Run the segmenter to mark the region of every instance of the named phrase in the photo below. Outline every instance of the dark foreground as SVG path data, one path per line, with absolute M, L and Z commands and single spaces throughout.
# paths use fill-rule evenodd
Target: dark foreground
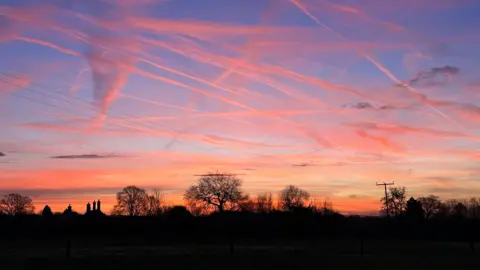
M 454 242 L 404 242 L 377 241 L 365 242 L 363 257 L 361 253 L 361 246 L 359 241 L 326 241 L 317 243 L 261 246 L 251 245 L 237 245 L 232 248 L 228 245 L 211 245 L 129 246 L 105 246 L 98 244 L 84 243 L 80 240 L 72 240 L 70 258 L 67 258 L 67 247 L 64 242 L 38 243 L 18 242 L 0 243 L 0 269 L 148 269 L 220 269 L 224 270 L 247 269 L 388 269 L 480 269 L 480 244 L 473 250 L 469 243 Z

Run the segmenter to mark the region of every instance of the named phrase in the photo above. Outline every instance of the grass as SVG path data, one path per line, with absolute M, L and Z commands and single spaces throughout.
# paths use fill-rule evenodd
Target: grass
M 150 246 L 111 246 L 77 240 L 72 240 L 71 258 L 66 258 L 66 245 L 59 242 L 42 243 L 38 242 L 20 242 L 0 244 L 0 269 L 139 269 L 143 268 L 162 269 L 223 269 L 227 270 L 246 269 L 386 269 L 394 270 L 399 269 L 480 269 L 480 243 L 476 254 L 472 254 L 470 247 L 467 243 L 405 242 L 386 242 L 376 241 L 366 242 L 364 248 L 364 257 L 360 256 L 360 243 L 356 241 L 326 241 L 308 244 L 260 246 L 252 245 L 236 245 L 232 254 L 228 245 L 198 245 Z

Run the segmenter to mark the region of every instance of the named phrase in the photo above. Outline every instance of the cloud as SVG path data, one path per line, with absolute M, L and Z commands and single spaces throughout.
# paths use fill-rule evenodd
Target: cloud
M 304 167 L 311 166 L 315 166 L 314 164 L 308 163 L 297 163 L 299 164 L 294 164 L 291 166 L 298 167 Z
M 371 198 L 371 197 L 367 195 L 357 194 L 351 194 L 347 197 L 352 199 L 365 198 Z
M 397 86 L 404 87 L 405 85 L 410 86 L 417 84 L 423 81 L 427 81 L 436 77 L 437 75 L 452 76 L 456 75 L 461 70 L 457 67 L 446 65 L 447 66 L 439 67 L 435 67 L 427 71 L 423 71 L 419 73 L 413 78 L 408 81 L 409 82 L 397 84 Z M 429 82 L 430 85 L 433 82 Z
M 44 197 L 51 198 L 57 198 L 66 196 L 81 195 L 79 196 L 91 195 L 110 194 L 114 194 L 123 188 L 119 186 L 120 187 L 106 187 L 84 188 L 76 188 L 54 189 L 44 189 L 40 188 L 38 189 L 34 188 L 20 189 L 12 188 L 14 189 L 10 189 L 0 188 L 0 194 L 5 193 L 17 192 L 22 194 L 22 195 L 35 197 L 38 198 Z
M 0 15 L 0 42 L 3 42 L 12 39 L 16 34 L 16 28 L 9 19 L 4 15 Z
M 55 189 L 47 188 L 14 188 L 10 189 L 0 188 L 0 194 L 6 194 L 14 192 L 17 192 L 23 195 L 38 198 L 43 198 L 56 199 L 64 197 L 67 198 L 75 197 L 78 198 L 93 196 L 109 195 L 112 196 L 116 193 L 124 188 L 124 186 L 114 186 L 110 187 L 92 187 L 70 188 Z M 155 189 L 159 189 L 163 191 L 177 191 L 178 187 L 171 185 L 166 184 L 164 185 L 154 185 L 140 186 L 147 190 Z M 86 199 L 85 203 L 88 201 Z
M 359 103 L 347 104 L 343 105 L 343 107 L 347 107 L 352 108 L 363 110 L 364 109 L 374 109 L 374 106 L 367 102 L 357 102 Z
M 94 159 L 113 158 L 117 158 L 126 157 L 128 156 L 117 154 L 83 154 L 79 155 L 67 155 L 53 156 L 49 158 L 56 159 Z
M 132 57 L 116 52 L 95 48 L 85 55 L 92 72 L 92 78 L 94 85 L 94 91 L 93 93 L 95 104 L 98 108 L 100 112 L 100 118 L 105 118 L 110 105 L 116 98 L 121 90 L 127 82 L 128 76 L 129 76 L 134 65 L 134 61 Z M 105 44 L 113 41 L 108 40 L 100 40 Z M 122 44 L 122 40 L 118 40 L 121 46 L 126 47 L 126 45 Z M 94 43 L 98 43 L 98 40 L 94 40 Z
M 0 153 L 0 157 L 5 157 L 7 155 L 5 153 L 1 152 Z
M 422 133 L 434 136 L 449 137 L 466 137 L 465 134 L 457 131 L 443 130 L 425 127 L 415 127 L 403 125 L 389 124 L 382 124 L 371 122 L 363 122 L 359 123 L 344 123 L 343 125 L 362 129 L 366 129 L 375 131 L 384 132 L 396 135 L 409 133 L 412 134 L 418 134 Z
M 361 110 L 388 110 L 403 109 L 407 109 L 413 106 L 400 106 L 388 105 L 384 105 L 377 107 L 368 102 L 359 102 L 357 103 L 351 103 L 345 104 L 341 107 L 345 108 L 349 108 Z
M 302 167 L 319 166 L 330 166 L 334 167 L 347 165 L 343 162 L 334 162 L 332 163 L 320 163 L 316 164 L 312 163 L 301 163 L 291 165 L 294 167 Z
M 15 91 L 29 87 L 31 82 L 31 78 L 27 75 L 23 74 L 20 75 L 14 74 L 3 73 L 1 77 L 0 78 L 0 96 L 11 93 Z
M 357 130 L 355 133 L 360 137 L 371 140 L 383 145 L 389 149 L 395 152 L 402 152 L 404 149 L 404 147 L 392 141 L 388 138 L 379 136 L 372 135 L 362 130 Z

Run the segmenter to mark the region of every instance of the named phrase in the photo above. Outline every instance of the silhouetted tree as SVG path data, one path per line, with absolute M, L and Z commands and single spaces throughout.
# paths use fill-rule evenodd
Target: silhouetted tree
M 457 202 L 454 207 L 453 209 L 454 211 L 453 215 L 458 218 L 463 218 L 467 217 L 468 213 L 468 209 L 466 205 L 465 204 L 461 202 Z
M 333 203 L 327 198 L 322 199 L 324 200 L 317 200 L 316 198 L 312 198 L 314 199 L 310 200 L 309 205 L 308 207 L 314 211 L 312 212 L 320 213 L 324 215 L 327 215 L 336 214 L 336 213 L 333 208 Z
M 53 217 L 53 212 L 52 212 L 50 207 L 47 204 L 42 211 L 41 215 L 43 216 L 41 217 L 47 217 L 45 218 Z
M 266 194 L 262 194 L 258 195 L 255 201 L 255 212 L 262 213 L 268 213 L 273 211 L 274 209 L 274 207 L 271 193 L 264 193 Z
M 158 216 L 162 214 L 164 210 L 164 195 L 158 189 L 154 189 L 151 194 L 148 194 L 146 200 L 146 207 L 145 214 L 149 216 Z
M 242 181 L 235 176 L 215 173 L 203 176 L 198 180 L 197 184 L 191 186 L 184 194 L 184 199 L 190 204 L 195 204 L 198 206 L 203 206 L 203 208 L 208 210 L 212 208 L 220 212 L 237 207 L 239 202 L 246 197 L 242 194 L 241 187 Z
M 436 214 L 440 211 L 440 208 L 441 202 L 438 196 L 430 195 L 427 197 L 422 197 L 418 198 L 418 200 L 421 204 L 425 214 L 425 218 L 428 219 L 435 215 Z
M 255 201 L 251 199 L 250 199 L 249 195 L 244 195 L 242 199 L 239 201 L 238 206 L 238 210 L 245 212 L 255 212 Z
M 403 214 L 405 212 L 406 202 L 406 188 L 404 187 L 393 187 L 389 188 L 389 193 L 387 196 L 388 204 L 388 208 L 391 214 L 395 216 L 399 216 Z M 382 204 L 385 204 L 385 198 L 381 198 Z M 386 213 L 386 209 L 382 208 L 382 212 Z
M 127 186 L 121 191 L 116 194 L 117 203 L 112 210 L 112 214 L 121 215 L 138 216 L 144 214 L 147 208 L 147 194 L 145 190 L 134 186 Z
M 423 210 L 421 202 L 418 200 L 416 200 L 412 197 L 407 201 L 406 206 L 405 213 L 408 218 L 415 220 L 419 220 L 424 218 L 424 210 Z
M 174 206 L 166 210 L 166 214 L 165 212 L 167 218 L 175 220 L 184 220 L 192 217 L 192 215 L 187 209 L 185 206 L 180 206 L 176 205 L 178 206 Z
M 3 199 L 0 202 L 0 213 L 8 215 L 16 215 L 33 214 L 35 209 L 31 198 L 27 196 L 23 196 L 15 193 L 10 193 L 12 194 L 5 195 Z
M 446 202 L 440 202 L 438 206 L 438 209 L 434 216 L 434 217 L 439 218 L 445 218 L 451 215 L 452 213 L 451 208 L 452 206 Z
M 293 185 L 289 185 L 283 189 L 280 193 L 279 198 L 279 206 L 282 210 L 287 211 L 292 211 L 299 208 L 304 208 L 305 204 L 308 200 L 310 196 L 308 192 L 297 187 Z
M 194 216 L 200 216 L 208 213 L 208 208 L 206 208 L 204 203 L 201 203 L 193 199 L 190 199 L 186 200 L 186 207 L 189 212 Z
M 472 197 L 468 202 L 468 216 L 471 218 L 479 218 L 480 216 L 480 200 L 474 197 Z
M 466 200 L 453 199 L 449 199 L 442 203 L 441 204 L 437 216 L 442 217 L 454 217 L 458 218 L 467 217 L 468 213 L 467 202 Z

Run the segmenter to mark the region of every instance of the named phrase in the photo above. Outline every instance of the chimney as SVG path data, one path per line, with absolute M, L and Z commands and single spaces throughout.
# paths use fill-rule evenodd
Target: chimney
M 87 203 L 86 208 L 86 213 L 89 213 L 91 211 L 91 207 L 90 203 Z
M 99 199 L 97 202 L 97 209 L 100 213 L 101 209 L 101 203 Z
M 93 211 L 96 211 L 96 203 L 94 200 L 93 205 Z

